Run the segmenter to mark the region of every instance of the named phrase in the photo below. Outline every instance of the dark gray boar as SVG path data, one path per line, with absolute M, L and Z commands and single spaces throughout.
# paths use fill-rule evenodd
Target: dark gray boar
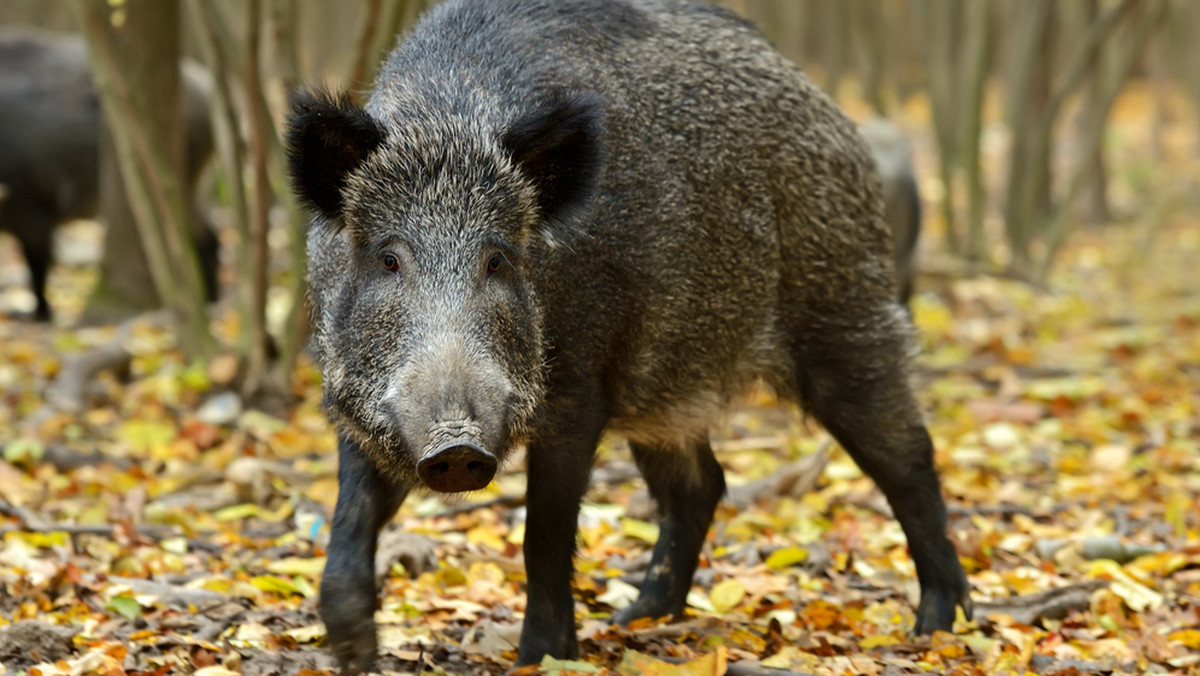
M 376 657 L 374 556 L 377 534 L 414 487 L 450 492 L 482 489 L 520 445 L 528 449 L 527 606 L 518 663 L 578 654 L 571 583 L 578 513 L 599 437 L 607 429 L 625 436 L 663 516 L 661 532 L 639 600 L 615 620 L 682 614 L 701 546 L 726 484 L 708 441 L 708 424 L 755 379 L 764 378 L 820 421 L 883 490 L 907 536 L 921 588 L 917 632 L 951 628 L 957 604 L 970 609 L 966 579 L 949 538 L 931 441 L 907 381 L 912 327 L 896 297 L 891 241 L 870 156 L 852 121 L 746 22 L 715 6 L 678 0 L 450 0 L 428 13 L 385 63 L 365 109 L 322 91 L 297 94 L 289 129 L 290 167 L 296 191 L 315 214 L 308 239 L 316 351 L 325 378 L 325 405 L 339 432 L 339 492 L 320 596 L 330 644 L 345 670 L 368 670 Z
M 0 215 L 0 230 L 12 233 L 20 242 L 30 270 L 32 288 L 37 301 L 35 318 L 49 320 L 51 312 L 45 293 L 46 279 L 52 259 L 53 230 L 62 222 L 96 216 L 99 196 L 99 142 L 103 127 L 99 100 L 91 79 L 85 44 L 81 37 L 47 33 L 25 29 L 0 30 L 0 182 L 9 186 L 9 196 Z M 213 153 L 213 139 L 208 114 L 209 75 L 196 64 L 186 64 L 183 70 L 185 127 L 187 132 L 185 176 L 193 187 Z M 196 242 L 209 295 L 215 297 L 219 242 L 209 226 L 198 227 Z M 192 219 L 199 225 L 203 220 L 196 210 Z
M 891 229 L 893 236 L 898 297 L 901 303 L 907 304 L 911 298 L 916 270 L 915 266 L 916 248 L 921 226 L 921 202 L 912 162 L 910 143 L 896 124 L 877 117 L 861 125 L 859 129 L 868 144 L 882 184 L 885 207 L 885 221 Z

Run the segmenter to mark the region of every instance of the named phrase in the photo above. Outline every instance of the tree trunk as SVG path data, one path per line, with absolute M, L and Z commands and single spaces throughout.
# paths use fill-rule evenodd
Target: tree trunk
M 961 114 L 962 118 L 961 154 L 960 159 L 965 177 L 968 207 L 965 256 L 968 260 L 977 263 L 987 261 L 984 226 L 984 214 L 986 198 L 983 182 L 980 155 L 983 98 L 988 72 L 989 34 L 989 0 L 969 0 L 966 22 L 965 66 L 961 72 L 959 84 L 963 93 Z
M 84 311 L 83 320 L 90 323 L 117 321 L 162 305 L 143 249 L 125 183 L 122 177 L 110 129 L 106 127 L 101 136 L 100 149 L 100 220 L 106 224 L 104 252 L 99 280 Z M 147 97 L 150 115 L 146 123 L 164 131 L 164 152 L 174 171 L 182 175 L 184 163 L 184 137 L 182 124 L 179 40 L 179 8 L 177 2 L 154 0 L 129 0 L 123 8 L 124 24 L 118 29 L 110 27 L 131 68 L 126 77 L 145 91 L 155 92 L 154 97 Z M 190 201 L 189 186 L 184 182 L 185 199 Z
M 185 196 L 182 120 L 180 112 L 178 34 L 179 0 L 146 0 L 145 4 L 133 2 L 114 7 L 101 0 L 73 0 L 88 45 L 91 70 L 128 193 L 141 246 L 158 295 L 180 320 L 178 338 L 188 356 L 204 356 L 214 345 L 205 307 L 205 285 L 189 227 L 190 209 Z
M 1084 170 L 1080 209 L 1082 218 L 1087 223 L 1096 224 L 1109 222 L 1111 218 L 1107 189 L 1108 174 L 1103 151 L 1094 154 L 1094 158 Z M 1108 73 L 1111 69 L 1107 63 L 1112 60 L 1101 56 L 1086 86 L 1082 106 L 1072 121 L 1072 131 L 1075 141 L 1075 162 L 1082 162 L 1089 154 L 1084 139 L 1102 105 L 1104 85 Z M 1080 36 L 1084 35 L 1088 27 L 1100 14 L 1100 0 L 1082 0 L 1071 20 L 1076 24 L 1072 32 Z
M 959 163 L 960 124 L 957 88 L 959 70 L 953 47 L 957 34 L 958 24 L 951 5 L 947 0 L 922 0 L 917 6 L 924 39 L 921 47 L 938 153 L 939 177 L 942 184 L 941 209 L 944 222 L 947 247 L 952 254 L 961 255 L 963 251 L 956 215 L 955 171 Z
M 1049 182 L 1049 174 L 1037 175 L 1036 129 L 1051 122 L 1038 115 L 1040 108 L 1036 97 L 1038 70 L 1046 70 L 1049 65 L 1038 60 L 1044 50 L 1048 24 L 1054 11 L 1053 3 L 1017 4 L 1010 9 L 1010 35 L 1007 93 L 1008 120 L 1012 138 L 1009 160 L 1005 217 L 1007 238 L 1011 254 L 1010 268 L 1019 278 L 1027 278 L 1031 272 L 1030 247 L 1032 236 L 1030 224 L 1036 210 L 1031 204 L 1036 201 L 1036 181 Z M 1041 168 L 1049 168 L 1047 159 Z
M 1104 79 L 1103 89 L 1099 98 L 1099 109 L 1089 120 L 1090 124 L 1084 131 L 1082 144 L 1087 154 L 1066 180 L 1066 194 L 1047 217 L 1043 234 L 1047 250 L 1038 265 L 1036 281 L 1044 281 L 1067 232 L 1067 214 L 1069 207 L 1079 195 L 1083 186 L 1087 169 L 1103 149 L 1103 137 L 1110 112 L 1124 84 L 1144 55 L 1167 15 L 1169 7 L 1168 0 L 1150 0 L 1146 2 L 1129 5 L 1135 10 L 1124 35 L 1108 40 L 1106 45 L 1113 58 L 1110 76 Z
M 823 61 L 826 76 L 824 89 L 830 96 L 836 98 L 846 67 L 846 46 L 849 36 L 847 10 L 843 0 L 826 3 L 822 9 L 824 32 L 822 37 Z

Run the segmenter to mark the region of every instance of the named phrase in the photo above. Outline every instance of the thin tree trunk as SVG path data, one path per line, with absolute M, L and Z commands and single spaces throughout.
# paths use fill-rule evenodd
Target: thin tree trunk
M 120 163 L 111 130 L 106 123 L 101 132 L 99 143 L 99 218 L 106 226 L 104 233 L 104 254 L 101 260 L 99 278 L 89 297 L 81 320 L 87 324 L 112 322 L 159 306 L 160 300 L 156 282 L 144 252 L 128 190 L 122 176 Z
M 278 194 L 286 215 L 288 226 L 289 259 L 291 280 L 289 291 L 291 306 L 278 341 L 280 353 L 272 366 L 272 381 L 285 390 L 289 383 L 300 353 L 307 340 L 311 330 L 307 305 L 306 252 L 307 218 L 301 211 L 287 186 L 282 153 L 272 153 L 271 173 L 282 187 Z M 284 33 L 286 39 L 275 46 L 284 54 L 278 75 L 290 88 L 299 76 L 299 63 L 295 43 L 296 33 Z M 411 0 L 394 0 L 387 3 L 395 14 L 401 15 Z M 277 137 L 282 130 L 276 129 Z
M 1088 120 L 1081 120 L 1079 134 L 1080 151 L 1093 159 L 1087 165 L 1084 175 L 1084 186 L 1081 197 L 1082 207 L 1082 218 L 1085 223 L 1096 224 L 1110 223 L 1113 219 L 1107 188 L 1108 182 L 1108 171 L 1104 152 L 1088 153 L 1085 140 L 1086 130 L 1091 124 Z M 1089 84 L 1085 96 L 1086 116 L 1090 117 L 1108 113 L 1103 104 L 1103 96 L 1099 79 L 1094 77 Z
M 1154 105 L 1151 126 L 1151 148 L 1157 161 L 1164 162 L 1166 158 L 1165 130 L 1168 124 L 1168 102 L 1170 91 L 1170 75 L 1166 61 L 1171 58 L 1166 51 L 1169 44 L 1165 39 L 1151 45 L 1146 56 L 1146 63 L 1149 74 Z M 1197 63 L 1192 67 L 1199 67 Z
M 1107 12 L 1092 24 L 1080 45 L 1071 53 L 1065 73 L 1056 84 L 1032 129 L 1025 129 L 1025 125 L 1013 124 L 1014 141 L 1026 141 L 1023 145 L 1015 142 L 1009 177 L 1009 208 L 1005 211 L 1010 243 L 1013 249 L 1012 273 L 1026 278 L 1040 275 L 1035 268 L 1045 268 L 1033 262 L 1031 246 L 1034 237 L 1045 232 L 1050 210 L 1039 202 L 1050 183 L 1049 162 L 1053 129 L 1068 96 L 1078 89 L 1082 81 L 1096 67 L 1101 47 L 1126 15 L 1138 6 L 1142 0 L 1122 0 L 1121 4 Z M 1028 91 L 1028 80 L 1026 88 L 1013 87 L 1009 90 L 1013 96 L 1020 96 L 1021 91 Z M 1043 48 L 1040 41 L 1025 53 L 1039 53 Z M 1049 13 L 1051 3 L 1033 3 Z M 1030 35 L 1041 35 L 1043 30 L 1031 30 Z M 1035 68 L 1035 63 L 1028 63 L 1027 68 Z M 1023 107 L 1018 105 L 1013 108 L 1018 112 Z
M 871 105 L 876 115 L 887 116 L 888 108 L 884 95 L 885 69 L 885 58 L 888 34 L 883 30 L 880 15 L 883 7 L 875 0 L 860 0 L 853 5 L 850 21 L 863 89 L 863 96 Z
M 214 77 L 215 84 L 211 103 L 211 107 L 220 165 L 225 175 L 230 199 L 231 222 L 238 241 L 235 247 L 235 265 L 239 273 L 250 269 L 249 208 L 245 192 L 245 177 L 242 159 L 245 155 L 245 145 L 242 139 L 235 94 L 229 75 L 238 69 L 234 56 L 229 53 L 226 43 L 222 43 L 215 26 L 219 19 L 214 13 L 221 10 L 216 4 L 205 0 L 188 0 L 187 7 L 202 55 Z M 246 285 L 239 281 L 235 290 L 240 308 L 250 307 Z
M 843 0 L 824 4 L 822 15 L 824 22 L 824 33 L 822 37 L 823 61 L 826 72 L 825 90 L 835 98 L 845 72 L 845 47 L 849 33 L 847 29 L 847 11 Z
M 250 105 L 248 111 L 249 150 L 251 189 L 249 204 L 250 267 L 242 272 L 249 277 L 249 306 L 245 307 L 243 320 L 249 336 L 246 345 L 247 370 L 242 393 L 251 398 L 259 397 L 272 387 L 268 380 L 269 357 L 268 348 L 270 339 L 266 324 L 266 306 L 269 283 L 269 213 L 273 197 L 268 174 L 268 159 L 269 145 L 273 134 L 265 105 Z M 262 0 L 245 0 L 247 28 L 246 51 L 243 68 L 246 91 L 251 96 L 261 96 L 263 91 L 260 64 L 260 48 L 262 33 Z
M 924 92 L 924 82 L 919 73 L 921 63 L 928 63 L 923 54 L 925 46 L 924 13 L 923 6 L 927 0 L 899 0 L 895 3 L 880 3 L 880 11 L 885 12 L 886 26 L 891 27 L 892 37 L 890 43 L 893 47 L 890 57 L 891 64 L 888 70 L 893 79 L 893 86 L 901 103 L 906 101 L 915 94 Z M 913 36 L 923 36 L 919 45 Z
M 947 0 L 924 0 L 917 5 L 921 13 L 921 24 L 925 38 L 922 48 L 936 141 L 938 146 L 939 176 L 943 189 L 941 206 L 945 228 L 947 247 L 952 254 L 961 255 L 963 251 L 957 225 L 954 181 L 955 169 L 958 163 L 958 144 L 960 136 L 955 88 L 956 72 L 951 44 L 951 35 L 954 29 L 953 16 Z
M 1194 66 L 1186 67 L 1186 75 L 1190 88 L 1194 109 L 1200 109 L 1200 69 Z M 1190 39 L 1190 50 L 1181 52 L 1192 54 L 1186 62 L 1188 64 L 1200 63 L 1200 41 L 1194 38 L 1195 32 L 1188 35 Z M 1200 3 L 1194 2 L 1187 5 L 1190 9 L 1190 23 L 1194 31 L 1200 31 Z M 1200 157 L 1200 134 L 1196 134 L 1196 154 Z
M 961 75 L 960 85 L 964 92 L 964 100 L 961 112 L 963 126 L 960 144 L 961 152 L 960 158 L 966 181 L 968 212 L 965 255 L 969 261 L 984 262 L 987 257 L 985 251 L 984 213 L 986 200 L 981 171 L 980 152 L 983 98 L 987 79 L 989 44 L 989 12 L 990 0 L 967 0 L 966 33 L 966 63 Z
M 1010 268 L 1018 275 L 1027 275 L 1030 264 L 1030 232 L 1027 220 L 1032 217 L 1027 198 L 1032 151 L 1030 128 L 1037 120 L 1031 120 L 1033 112 L 1023 99 L 1033 90 L 1036 70 L 1048 66 L 1038 63 L 1038 56 L 1042 53 L 1045 35 L 1053 10 L 1053 2 L 1038 2 L 1015 6 L 1011 36 L 1014 41 L 1009 48 L 1008 117 L 1012 142 L 1007 183 L 1006 232 L 1011 254 Z
M 354 43 L 354 58 L 346 80 L 351 91 L 359 98 L 370 84 L 367 80 L 370 71 L 374 66 L 378 36 L 384 16 L 384 0 L 364 0 L 361 8 L 362 12 L 356 39 Z
M 1037 281 L 1044 280 L 1065 238 L 1067 217 L 1070 206 L 1084 187 L 1088 170 L 1095 156 L 1102 153 L 1104 132 L 1112 108 L 1123 86 L 1165 18 L 1169 7 L 1167 0 L 1152 0 L 1140 13 L 1137 22 L 1129 27 L 1129 35 L 1125 41 L 1108 41 L 1109 48 L 1117 50 L 1113 62 L 1112 77 L 1106 79 L 1099 110 L 1091 119 L 1082 140 L 1087 153 L 1083 161 L 1077 164 L 1068 179 L 1066 193 L 1048 219 L 1044 234 L 1047 244 L 1047 250 L 1042 260 L 1038 262 Z

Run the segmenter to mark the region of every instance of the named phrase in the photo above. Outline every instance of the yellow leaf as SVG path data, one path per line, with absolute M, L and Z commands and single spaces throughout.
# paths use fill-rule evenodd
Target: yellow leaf
M 301 590 L 294 584 L 290 581 L 273 575 L 261 575 L 251 578 L 250 583 L 255 587 L 263 591 L 286 595 L 291 595 L 293 594 L 302 595 Z
M 1162 594 L 1142 584 L 1125 572 L 1119 564 L 1110 560 L 1102 559 L 1090 563 L 1089 575 L 1109 577 L 1112 581 L 1111 591 L 1122 599 L 1129 608 L 1137 613 L 1158 608 L 1164 601 Z
M 326 635 L 326 630 L 324 624 L 317 624 L 300 627 L 284 631 L 283 634 L 290 637 L 300 643 L 311 643 L 315 642 Z
M 292 502 L 288 501 L 281 504 L 277 510 L 260 510 L 258 517 L 267 522 L 278 523 L 283 521 L 293 515 L 295 506 Z
M 860 642 L 860 647 L 865 650 L 883 646 L 897 645 L 902 641 L 894 635 L 890 634 L 877 634 L 863 638 Z
M 659 535 L 659 527 L 651 523 L 635 519 L 623 518 L 621 521 L 621 531 L 624 535 L 653 544 L 657 542 Z
M 312 577 L 320 573 L 324 568 L 326 557 L 303 558 L 297 557 L 290 557 L 270 562 L 266 567 L 270 572 L 283 575 L 300 575 Z
M 1177 630 L 1168 635 L 1168 639 L 1182 643 L 1185 647 L 1195 650 L 1200 650 L 1200 630 L 1194 629 Z
M 146 452 L 154 446 L 168 444 L 176 438 L 177 434 L 174 425 L 169 423 L 143 420 L 129 420 L 121 425 L 116 434 L 117 440 L 125 443 L 137 452 Z
M 514 527 L 509 534 L 507 541 L 512 544 L 519 546 L 523 544 L 525 533 L 525 523 L 521 522 Z
M 60 547 L 66 545 L 69 541 L 69 535 L 63 531 L 52 531 L 44 533 L 28 532 L 16 532 L 5 534 L 5 540 L 8 541 L 18 540 L 32 547 L 41 548 Z
M 31 439 L 17 439 L 5 443 L 0 456 L 6 461 L 13 465 L 32 464 L 39 463 L 44 454 L 45 446 L 39 441 Z
M 671 664 L 633 650 L 626 650 L 621 662 L 615 670 L 622 676 L 722 676 L 726 673 L 728 655 L 726 646 L 718 646 L 715 651 L 682 664 Z
M 504 571 L 497 564 L 490 562 L 475 562 L 470 565 L 467 572 L 467 577 L 469 581 L 473 583 L 480 582 L 485 582 L 497 585 L 503 584 L 506 578 Z
M 217 521 L 222 522 L 232 521 L 255 516 L 259 514 L 259 506 L 251 503 L 243 503 L 245 504 L 234 505 L 218 510 L 214 513 L 214 517 Z
M 469 543 L 476 544 L 481 544 L 495 550 L 503 552 L 506 548 L 505 542 L 496 531 L 495 525 L 486 524 L 470 529 L 467 533 L 467 539 Z
M 1124 600 L 1127 606 L 1136 612 L 1141 612 L 1158 608 L 1163 603 L 1163 595 L 1157 592 L 1127 576 L 1123 576 L 1119 579 L 1114 579 L 1111 587 L 1113 592 Z
M 591 674 L 598 673 L 599 669 L 594 665 L 578 660 L 559 660 L 546 655 L 540 664 L 540 673 L 555 676 L 571 674 Z
M 775 551 L 769 555 L 766 561 L 766 565 L 771 569 L 778 570 L 789 567 L 802 562 L 808 558 L 808 549 L 796 546 L 790 546 Z
M 715 584 L 710 593 L 710 600 L 715 610 L 719 613 L 725 613 L 733 609 L 742 601 L 746 594 L 746 587 L 741 581 L 734 579 L 727 579 Z
M 794 646 L 784 646 L 780 651 L 762 660 L 761 666 L 771 669 L 784 669 L 790 671 L 815 671 L 821 664 L 821 659 L 815 655 L 805 652 Z

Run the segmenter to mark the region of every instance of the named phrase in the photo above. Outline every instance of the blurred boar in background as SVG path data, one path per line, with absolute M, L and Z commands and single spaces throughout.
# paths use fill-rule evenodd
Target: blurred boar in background
M 919 237 L 921 224 L 921 210 L 920 197 L 913 167 L 910 145 L 899 126 L 885 119 L 875 118 L 861 125 L 859 129 L 869 146 L 882 184 L 885 207 L 885 220 L 893 233 L 898 297 L 901 302 L 907 304 L 912 294 L 915 274 L 916 245 Z
M 19 240 L 30 270 L 32 289 L 36 298 L 35 318 L 47 321 L 52 313 L 44 290 L 53 252 L 53 233 L 57 225 L 70 220 L 96 216 L 99 196 L 99 142 L 104 130 L 101 107 L 90 74 L 83 38 L 24 29 L 0 30 L 0 182 L 9 187 L 8 197 L 0 211 L 0 230 L 12 233 Z M 186 139 L 185 179 L 194 186 L 213 153 L 213 140 L 209 119 L 208 98 L 211 85 L 209 74 L 196 63 L 184 63 L 182 84 Z M 219 242 L 194 206 L 193 223 L 198 226 L 195 239 L 209 296 L 215 298 Z

